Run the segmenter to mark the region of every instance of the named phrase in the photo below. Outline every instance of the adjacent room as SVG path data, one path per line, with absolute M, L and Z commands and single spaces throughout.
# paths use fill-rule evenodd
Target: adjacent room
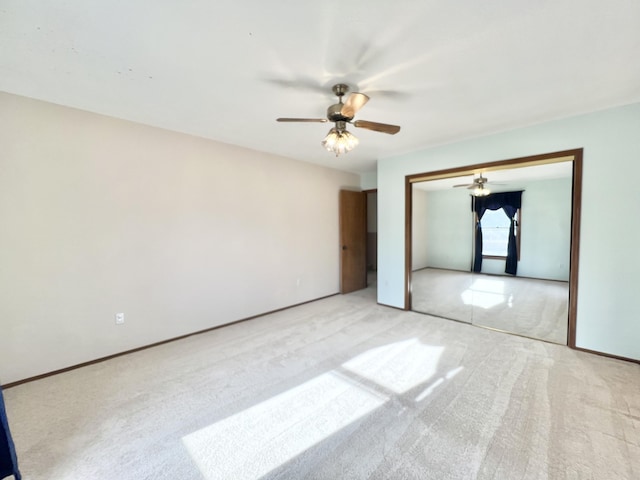
M 350 2 L 114 2 L 6 0 L 0 8 L 0 475 L 11 480 L 212 479 L 640 479 L 640 328 L 637 305 L 640 233 L 633 209 L 640 204 L 640 28 L 640 4 L 631 0 L 537 3 L 508 0 L 457 3 L 356 1 Z

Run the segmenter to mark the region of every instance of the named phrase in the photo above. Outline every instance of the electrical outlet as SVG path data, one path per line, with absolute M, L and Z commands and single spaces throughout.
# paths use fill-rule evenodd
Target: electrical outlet
M 115 323 L 118 324 L 124 324 L 124 313 L 116 313 L 115 316 Z

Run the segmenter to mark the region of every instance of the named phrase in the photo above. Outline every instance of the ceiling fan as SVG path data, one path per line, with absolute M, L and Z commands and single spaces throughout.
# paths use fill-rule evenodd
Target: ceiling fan
M 333 92 L 338 98 L 338 103 L 328 106 L 326 118 L 277 118 L 277 122 L 317 122 L 321 123 L 334 122 L 334 126 L 321 143 L 325 148 L 337 156 L 343 153 L 347 153 L 357 146 L 359 140 L 346 129 L 346 123 L 352 124 L 356 127 L 393 135 L 400 131 L 400 126 L 362 120 L 353 120 L 355 114 L 370 100 L 367 95 L 357 92 L 351 93 L 343 104 L 343 96 L 350 90 L 346 84 L 337 84 L 332 87 Z
M 453 185 L 453 189 L 454 188 L 466 187 L 468 189 L 473 190 L 473 196 L 485 196 L 490 194 L 491 190 L 487 186 L 489 183 L 487 178 L 480 173 L 478 177 L 473 179 L 473 182 L 469 184 L 461 184 Z M 501 185 L 499 184 L 492 184 L 490 185 Z

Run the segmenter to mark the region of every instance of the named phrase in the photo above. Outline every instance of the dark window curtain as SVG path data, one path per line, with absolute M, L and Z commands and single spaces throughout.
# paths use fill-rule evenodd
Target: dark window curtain
M 4 478 L 13 475 L 16 480 L 20 480 L 21 478 L 18 468 L 16 454 L 13 442 L 10 434 L 2 392 L 0 387 L 0 478 Z
M 483 197 L 472 197 L 472 210 L 476 212 L 478 217 L 475 234 L 475 250 L 473 272 L 480 272 L 482 265 L 482 237 L 481 220 L 482 216 L 487 209 L 494 210 L 503 209 L 511 221 L 508 241 L 505 273 L 515 275 L 517 271 L 517 248 L 515 236 L 515 222 L 514 217 L 521 205 L 522 191 L 517 191 L 513 192 L 502 192 L 493 194 Z
M 505 273 L 516 275 L 517 271 L 517 247 L 515 235 L 515 220 L 514 218 L 518 209 L 510 205 L 505 205 L 502 207 L 510 220 L 510 224 L 507 249 L 507 255 L 505 269 Z
M 474 257 L 473 272 L 480 272 L 482 267 L 482 259 L 483 241 L 481 223 L 481 219 L 487 209 L 483 207 L 478 208 L 480 209 L 474 209 L 477 215 L 475 229 L 475 250 Z M 472 198 L 472 210 L 473 208 L 473 196 Z

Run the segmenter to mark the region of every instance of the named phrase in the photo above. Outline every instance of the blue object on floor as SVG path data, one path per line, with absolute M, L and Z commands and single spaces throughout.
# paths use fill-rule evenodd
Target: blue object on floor
M 14 444 L 12 440 L 9 428 L 2 391 L 0 386 L 0 478 L 4 478 L 13 475 L 16 480 L 21 480 L 21 476 L 18 469 L 17 459 Z

